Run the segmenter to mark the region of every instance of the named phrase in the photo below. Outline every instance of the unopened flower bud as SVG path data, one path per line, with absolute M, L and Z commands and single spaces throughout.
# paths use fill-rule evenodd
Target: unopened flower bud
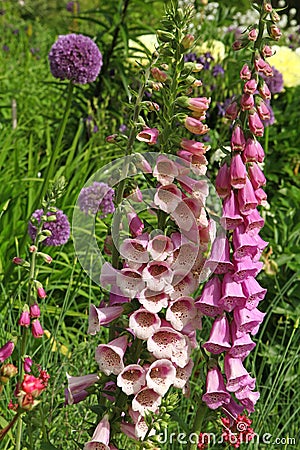
M 251 78 L 251 70 L 250 70 L 248 65 L 246 64 L 245 63 L 240 72 L 240 78 L 244 80 L 250 80 Z
M 192 46 L 195 39 L 195 38 L 192 34 L 188 33 L 189 34 L 185 35 L 181 42 L 181 46 L 182 45 L 184 49 L 188 49 Z
M 41 325 L 41 324 L 38 319 L 37 319 L 32 322 L 32 327 L 31 329 L 33 337 L 38 338 L 42 337 L 44 333 L 44 331 Z
M 11 378 L 17 375 L 18 371 L 17 367 L 16 367 L 12 364 L 8 363 L 1 366 L 0 371 L 0 376 L 2 377 Z
M 31 371 L 31 367 L 33 363 L 32 359 L 28 356 L 24 358 L 24 371 L 28 373 L 32 372 Z
M 23 265 L 25 261 L 23 258 L 18 257 L 14 257 L 12 260 L 13 263 L 17 265 Z
M 14 342 L 11 340 L 10 340 L 0 348 L 0 362 L 2 362 L 11 356 L 12 353 L 14 349 Z
M 151 83 L 151 87 L 154 91 L 158 91 L 157 92 L 161 90 L 163 87 L 162 83 L 158 82 L 153 82 Z
M 37 255 L 43 258 L 43 259 L 46 263 L 50 264 L 53 260 L 51 256 L 47 254 L 42 252 L 38 252 Z
M 161 70 L 157 67 L 153 67 L 151 70 L 151 73 L 154 79 L 159 82 L 164 82 L 166 81 L 168 77 L 167 73 Z
M 265 57 L 271 57 L 273 55 L 273 51 L 271 47 L 267 45 L 265 45 L 262 50 L 262 55 Z
M 40 309 L 37 303 L 33 303 L 35 304 L 30 305 L 30 316 L 32 319 L 35 318 L 39 318 L 41 314 L 40 313 Z M 40 289 L 44 289 L 42 288 L 37 288 Z M 45 298 L 44 296 L 43 298 Z
M 21 327 L 22 326 L 28 327 L 30 324 L 30 316 L 28 308 L 28 305 L 25 305 L 23 310 L 20 316 L 18 323 Z
M 193 81 L 193 86 L 196 87 L 201 87 L 203 84 L 201 80 L 197 80 L 195 79 L 194 83 Z
M 244 46 L 242 41 L 241 40 L 237 40 L 233 42 L 232 47 L 234 51 L 237 51 L 243 48 L 243 46 Z
M 235 120 L 238 114 L 239 110 L 238 106 L 236 101 L 234 101 L 228 106 L 225 112 L 225 117 L 231 120 Z
M 40 287 L 37 287 L 37 294 L 40 299 L 42 299 L 46 298 L 47 295 L 46 292 L 42 286 L 38 286 Z
M 156 103 L 154 102 L 149 101 L 145 102 L 145 103 L 149 111 L 158 111 L 160 110 L 160 106 Z
M 36 252 L 37 250 L 37 246 L 34 245 L 30 245 L 29 248 L 29 252 L 32 253 Z
M 256 41 L 258 34 L 258 32 L 256 28 L 253 28 L 248 34 L 248 38 L 249 40 L 254 42 L 255 41 Z
M 280 21 L 280 17 L 278 13 L 277 12 L 273 10 L 271 13 L 271 17 L 272 21 L 276 23 Z
M 112 254 L 113 244 L 113 240 L 111 235 L 107 235 L 105 238 L 103 247 L 105 254 L 110 255 Z
M 271 25 L 269 29 L 270 36 L 275 40 L 279 40 L 282 35 L 280 28 L 275 25 Z
M 112 143 L 116 143 L 117 142 L 116 139 L 118 136 L 117 134 L 112 134 L 114 135 L 110 135 L 106 137 L 106 142 Z
M 158 40 L 162 41 L 163 42 L 169 42 L 175 39 L 174 35 L 172 33 L 161 30 L 157 30 L 157 36 Z
M 269 1 L 265 1 L 263 7 L 265 12 L 269 13 L 272 12 L 273 9 L 271 3 Z

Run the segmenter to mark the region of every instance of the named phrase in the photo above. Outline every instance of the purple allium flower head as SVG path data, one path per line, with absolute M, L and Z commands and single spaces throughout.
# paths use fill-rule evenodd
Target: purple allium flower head
M 68 240 L 70 236 L 70 224 L 66 215 L 61 210 L 57 210 L 55 213 L 51 212 L 47 212 L 46 215 L 49 216 L 56 215 L 56 221 L 45 222 L 42 229 L 45 230 L 50 230 L 52 234 L 43 241 L 42 241 L 44 245 L 49 246 L 59 246 L 65 244 Z M 32 240 L 34 241 L 36 236 L 37 229 L 30 220 L 28 227 L 28 232 Z M 35 218 L 37 221 L 39 223 L 44 212 L 42 209 L 38 209 L 32 214 L 32 218 Z
M 262 74 L 262 76 L 268 86 L 269 90 L 270 90 L 271 94 L 274 94 L 282 92 L 283 88 L 283 77 L 281 73 L 273 66 L 272 65 L 273 76 L 271 77 L 266 77 L 266 76 Z
M 78 201 L 80 210 L 87 214 L 97 214 L 98 210 L 101 214 L 100 217 L 102 218 L 106 217 L 109 213 L 113 213 L 115 209 L 113 202 L 115 191 L 105 183 L 99 182 L 93 182 L 92 185 L 82 189 L 79 195 Z
M 66 10 L 69 12 L 74 13 L 79 13 L 80 5 L 79 6 L 79 1 L 69 1 L 66 6 Z
M 66 35 L 60 35 L 56 42 L 53 45 L 49 53 L 48 57 L 50 64 L 50 69 L 53 76 L 62 80 L 70 80 L 75 84 L 84 84 L 92 82 L 96 79 L 102 66 L 102 55 L 97 46 L 89 37 L 78 34 L 70 34 Z

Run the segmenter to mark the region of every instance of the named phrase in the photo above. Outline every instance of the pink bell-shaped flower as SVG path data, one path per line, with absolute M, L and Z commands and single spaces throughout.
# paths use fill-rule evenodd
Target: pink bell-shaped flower
M 109 416 L 105 415 L 101 421 L 99 423 L 96 428 L 92 437 L 91 441 L 87 442 L 84 447 L 83 450 L 110 450 L 109 442 L 110 438 L 110 428 L 109 419 L 108 421 Z
M 230 341 L 230 333 L 228 320 L 225 314 L 221 316 L 216 318 L 212 326 L 209 339 L 207 342 L 202 345 L 205 349 L 211 353 L 215 354 L 219 354 L 225 351 L 227 351 L 231 348 Z
M 68 395 L 66 396 L 67 404 L 71 405 L 75 403 L 76 395 L 81 394 L 85 399 L 88 394 L 86 389 L 92 386 L 101 378 L 96 374 L 91 374 L 80 376 L 70 376 L 67 372 L 66 374 L 68 382 L 68 386 L 67 391 Z
M 263 263 L 258 261 L 257 262 L 252 260 L 251 257 L 247 256 L 242 259 L 234 261 L 234 266 L 235 270 L 233 276 L 234 281 L 239 282 L 243 281 L 244 280 L 249 277 L 256 277 L 256 276 L 260 271 L 263 267 Z
M 178 174 L 178 171 L 175 163 L 174 162 L 163 155 L 159 155 L 157 159 L 156 164 L 153 170 L 153 175 L 158 181 L 162 185 L 168 185 L 172 183 Z
M 244 217 L 245 232 L 252 236 L 258 233 L 260 230 L 264 225 L 264 220 L 260 215 L 256 208 L 252 212 Z
M 243 281 L 242 284 L 243 291 L 246 297 L 245 303 L 244 305 L 247 309 L 251 310 L 256 308 L 258 306 L 259 302 L 263 300 L 266 294 L 267 290 L 261 287 L 254 277 L 249 277 Z
M 233 270 L 234 268 L 232 263 L 230 260 L 230 248 L 228 239 L 225 234 L 216 237 L 212 245 L 211 255 L 205 265 L 207 267 L 215 274 L 223 274 Z
M 96 349 L 95 354 L 95 358 L 98 364 L 101 371 L 106 375 L 112 374 L 117 375 L 123 371 L 124 367 L 123 358 L 128 345 L 127 336 L 122 336 L 106 344 L 100 344 Z
M 233 357 L 240 358 L 242 361 L 246 356 L 250 355 L 249 354 L 256 345 L 252 340 L 249 335 L 249 333 L 246 333 L 239 337 L 237 337 L 236 323 L 233 320 L 230 325 L 231 335 L 232 346 L 228 353 L 228 354 Z
M 169 359 L 177 365 L 183 367 L 188 363 L 191 350 L 189 340 L 187 337 L 170 327 L 162 327 L 158 330 L 148 339 L 147 344 L 148 351 L 152 353 L 158 359 L 164 358 Z
M 132 402 L 132 408 L 134 411 L 138 411 L 140 415 L 145 416 L 146 412 L 156 412 L 160 406 L 162 397 L 156 392 L 152 388 L 145 387 L 138 392 L 135 396 Z
M 146 374 L 144 368 L 137 364 L 130 364 L 124 368 L 117 378 L 117 384 L 122 390 L 126 395 L 130 395 L 135 394 L 140 391 L 145 384 L 145 376 Z
M 243 306 L 246 299 L 245 295 L 242 288 L 241 283 L 234 281 L 232 273 L 226 273 L 222 281 L 222 296 L 220 299 L 219 304 L 223 307 L 225 311 L 231 312 L 236 306 Z
M 248 170 L 249 176 L 254 190 L 255 190 L 266 184 L 266 179 L 262 171 L 258 165 L 254 162 L 251 162 L 253 163 L 249 165 Z
M 110 306 L 101 308 L 97 308 L 95 305 L 91 304 L 89 310 L 88 329 L 87 333 L 93 335 L 100 331 L 100 327 L 108 324 L 120 316 L 123 312 L 123 306 Z
M 230 195 L 231 189 L 231 184 L 230 169 L 227 164 L 228 163 L 224 163 L 220 168 L 218 172 L 215 180 L 215 184 L 217 192 L 220 198 L 225 198 Z
M 221 296 L 221 282 L 219 278 L 215 276 L 208 281 L 205 286 L 200 297 L 197 298 L 195 304 L 196 308 L 199 309 L 202 314 L 212 317 L 215 317 L 223 312 L 223 307 L 219 303 Z
M 151 256 L 153 260 L 158 261 L 162 261 L 172 254 L 173 248 L 173 244 L 170 238 L 164 235 L 157 235 L 150 240 L 148 244 L 147 249 Z
M 154 204 L 164 211 L 168 213 L 172 213 L 176 208 L 182 198 L 182 193 L 175 184 L 167 184 L 169 185 L 162 186 L 158 188 L 154 196 Z
M 243 151 L 246 143 L 244 135 L 242 128 L 238 125 L 236 125 L 232 133 L 231 140 L 231 145 L 232 151 Z
M 237 154 L 234 154 L 231 160 L 230 169 L 230 174 L 231 186 L 237 189 L 240 189 L 244 187 L 246 183 L 247 176 L 247 172 L 245 164 L 244 164 L 241 156 L 238 152 Z
M 224 367 L 225 375 L 227 380 L 226 389 L 230 392 L 235 392 L 240 389 L 248 385 L 250 389 L 254 389 L 255 385 L 255 378 L 252 378 L 244 367 L 240 358 L 235 358 L 227 354 L 224 359 Z
M 170 386 L 174 383 L 176 375 L 176 370 L 170 360 L 166 359 L 160 359 L 153 362 L 150 366 L 147 372 L 146 377 L 146 381 L 148 388 L 152 389 L 160 395 L 164 396 L 168 390 Z
M 169 295 L 162 291 L 163 292 L 159 292 L 146 288 L 142 290 L 138 296 L 139 301 L 143 306 L 144 308 L 150 312 L 154 313 L 158 313 L 162 308 L 166 308 L 168 305 L 169 297 L 170 299 Z
M 202 400 L 206 403 L 209 408 L 214 410 L 220 407 L 220 406 L 228 404 L 230 401 L 231 396 L 226 390 L 224 382 L 223 377 L 219 369 L 216 367 L 208 370 L 206 381 L 206 393 L 202 396 Z
M 236 325 L 236 336 L 241 337 L 245 333 L 250 333 L 253 335 L 257 333 L 259 326 L 262 322 L 264 318 L 265 314 L 261 312 L 256 308 L 251 311 L 245 308 L 235 308 L 233 313 L 234 317 L 234 321 Z
M 166 312 L 166 320 L 170 322 L 173 328 L 180 331 L 189 323 L 195 318 L 197 310 L 194 305 L 194 299 L 191 297 L 185 296 L 187 297 L 180 297 L 176 300 L 170 304 Z
M 149 311 L 143 308 L 140 308 L 131 315 L 129 319 L 129 326 L 132 330 L 137 338 L 144 340 L 149 338 L 152 334 L 160 328 L 161 324 L 161 320 L 157 314 Z
M 183 389 L 186 384 L 187 384 L 190 377 L 191 376 L 194 364 L 192 360 L 193 359 L 190 359 L 187 365 L 183 367 L 180 367 L 175 365 L 176 371 L 175 379 L 173 383 L 174 387 L 178 388 Z
M 253 413 L 254 411 L 254 407 L 260 396 L 259 392 L 255 392 L 251 390 L 249 386 L 245 386 L 237 391 L 235 393 L 236 398 L 239 400 L 242 405 L 246 408 L 249 413 Z
M 236 260 L 249 256 L 253 258 L 257 251 L 257 242 L 255 238 L 246 233 L 244 225 L 239 225 L 233 232 L 233 241 L 234 253 L 233 255 Z
M 223 206 L 223 212 L 220 221 L 221 224 L 225 230 L 232 230 L 234 229 L 243 222 L 243 218 L 239 210 L 239 206 L 235 192 L 232 190 L 229 196 L 224 199 Z M 238 190 L 238 193 L 244 190 L 244 188 Z
M 247 178 L 245 186 L 241 189 L 238 190 L 237 196 L 240 214 L 247 215 L 249 214 L 256 208 L 258 204 L 253 187 L 249 178 Z

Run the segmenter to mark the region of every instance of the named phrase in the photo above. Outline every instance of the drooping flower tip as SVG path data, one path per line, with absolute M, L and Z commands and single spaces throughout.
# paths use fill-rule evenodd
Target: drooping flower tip
M 76 84 L 86 84 L 95 81 L 102 67 L 102 55 L 94 41 L 88 37 L 80 34 L 68 34 L 66 35 L 60 35 L 51 48 L 48 57 L 50 65 L 50 69 L 53 76 L 62 80 L 69 80 Z
M 55 213 L 51 212 L 46 213 L 47 216 L 51 216 L 55 215 L 57 219 L 49 221 L 43 224 L 42 230 L 49 230 L 52 234 L 42 241 L 44 245 L 49 246 L 59 246 L 65 244 L 68 240 L 70 236 L 70 224 L 66 215 L 61 210 L 57 210 Z M 28 232 L 32 240 L 34 241 L 36 237 L 37 229 L 35 225 L 30 221 L 28 225 Z M 32 219 L 35 219 L 39 223 L 44 212 L 42 209 L 37 209 L 32 215 Z
M 2 362 L 6 360 L 6 359 L 10 357 L 14 349 L 14 343 L 11 341 L 9 341 L 0 348 L 0 362 Z
M 95 182 L 90 186 L 86 187 L 82 189 L 79 195 L 78 200 L 80 210 L 84 212 L 87 216 L 89 213 L 94 215 L 100 212 L 100 217 L 105 218 L 109 213 L 113 213 L 115 211 L 115 207 L 113 202 L 115 193 L 114 190 L 105 183 L 101 182 Z

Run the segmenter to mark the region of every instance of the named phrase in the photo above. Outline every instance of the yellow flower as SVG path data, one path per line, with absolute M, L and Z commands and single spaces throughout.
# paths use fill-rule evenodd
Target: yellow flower
M 196 46 L 194 50 L 193 50 L 197 55 L 201 55 L 205 53 L 210 52 L 215 61 L 221 61 L 224 59 L 225 55 L 225 46 L 221 41 L 215 40 L 208 40 L 200 45 Z
M 155 34 L 149 34 L 147 35 L 142 35 L 137 37 L 135 41 L 130 39 L 128 43 L 130 55 L 132 55 L 128 59 L 131 63 L 137 61 L 143 65 L 147 64 L 148 60 L 145 56 L 147 49 L 151 54 L 157 49 L 158 45 L 157 39 Z
M 292 87 L 300 85 L 300 55 L 291 49 L 285 46 L 280 46 L 274 45 L 272 47 L 275 54 L 267 60 L 270 65 L 275 67 L 279 71 L 282 73 L 284 85 L 286 87 Z

